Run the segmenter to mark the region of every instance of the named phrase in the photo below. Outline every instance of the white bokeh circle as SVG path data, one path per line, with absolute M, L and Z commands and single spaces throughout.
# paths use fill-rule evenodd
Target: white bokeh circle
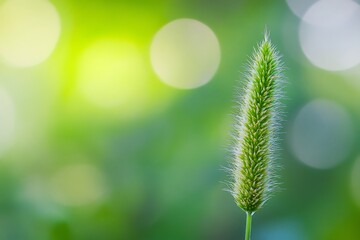
M 197 88 L 209 82 L 217 70 L 220 62 L 220 48 L 218 40 L 214 32 L 208 26 L 201 22 L 193 19 L 178 19 L 167 24 L 157 32 L 152 42 L 150 51 L 151 63 L 156 73 L 163 82 L 176 88 L 185 89 Z
M 356 66 L 360 63 L 360 6 L 356 2 L 349 0 L 322 0 L 316 2 L 307 10 L 302 19 L 299 30 L 299 36 L 301 48 L 305 55 L 312 64 L 320 68 L 331 71 L 337 71 L 346 70 Z
M 6 63 L 16 67 L 26 67 L 35 65 L 40 63 L 47 59 L 54 49 L 59 38 L 61 26 L 60 25 L 60 17 L 55 7 L 47 0 L 7 0 L 0 5 L 0 55 Z
M 308 9 L 310 7 L 316 2 L 319 0 L 286 0 L 286 2 L 291 11 L 297 16 L 301 18 L 305 13 Z
M 291 131 L 291 146 L 294 154 L 298 160 L 311 167 L 321 169 L 326 169 L 334 167 L 346 159 L 351 149 L 353 141 L 353 134 L 352 123 L 348 114 L 341 106 L 334 102 L 327 100 L 314 100 L 303 107 L 298 113 L 294 121 Z

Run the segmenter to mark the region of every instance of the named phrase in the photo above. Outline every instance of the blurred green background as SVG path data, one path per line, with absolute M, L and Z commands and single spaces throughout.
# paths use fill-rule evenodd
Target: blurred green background
M 282 54 L 288 83 L 285 87 L 284 116 L 278 159 L 282 189 L 254 216 L 253 239 L 274 240 L 339 239 L 360 240 L 360 169 L 359 136 L 360 104 L 360 8 L 357 2 L 337 0 L 329 1 L 204 0 L 138 1 L 92 0 L 88 1 L 52 0 L 0 0 L 0 239 L 12 240 L 71 239 L 222 239 L 244 239 L 245 215 L 235 204 L 230 194 L 224 190 L 229 179 L 224 169 L 230 161 L 228 150 L 235 103 L 241 96 L 241 88 L 248 59 L 257 43 L 262 39 L 265 26 L 271 33 L 271 38 Z

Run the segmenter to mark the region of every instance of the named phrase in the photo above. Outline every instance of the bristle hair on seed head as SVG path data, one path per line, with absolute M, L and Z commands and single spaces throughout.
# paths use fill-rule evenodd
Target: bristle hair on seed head
M 235 124 L 233 129 L 232 150 L 232 161 L 230 169 L 230 173 L 232 180 L 230 184 L 230 191 L 235 200 L 236 204 L 245 211 L 249 213 L 253 213 L 259 209 L 268 199 L 272 194 L 277 185 L 275 172 L 277 145 L 278 134 L 281 117 L 280 111 L 281 107 L 280 100 L 282 97 L 283 79 L 282 74 L 283 65 L 277 51 L 271 42 L 269 33 L 266 29 L 263 40 L 256 48 L 249 64 L 247 73 L 245 75 L 245 86 L 243 92 L 238 98 L 238 106 L 234 115 Z

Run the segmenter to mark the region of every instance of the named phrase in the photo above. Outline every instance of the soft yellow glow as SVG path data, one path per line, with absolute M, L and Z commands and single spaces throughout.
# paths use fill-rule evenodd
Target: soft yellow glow
M 52 52 L 58 40 L 60 32 L 60 21 L 59 16 L 54 6 L 46 0 L 6 0 L 0 7 L 0 54 L 2 57 L 8 64 L 19 67 L 25 67 L 35 65 L 47 59 Z
M 189 89 L 198 87 L 207 83 L 214 75 L 220 63 L 220 47 L 216 36 L 210 28 L 204 24 L 196 20 L 190 19 L 179 19 L 169 23 L 158 31 L 153 40 L 151 47 L 151 62 L 155 71 L 162 81 L 171 86 L 178 88 Z
M 11 144 L 14 136 L 15 130 L 15 109 L 14 104 L 12 100 L 5 90 L 0 88 L 0 154 L 1 154 L 7 150 Z
M 81 205 L 95 203 L 99 201 L 103 198 L 106 191 L 103 177 L 101 173 L 95 166 L 88 164 L 75 164 L 63 168 L 58 171 L 53 177 L 51 181 L 51 190 L 52 196 L 56 202 L 66 205 Z
M 78 67 L 78 80 L 79 88 L 85 98 L 91 102 L 103 108 L 117 108 L 124 112 L 135 111 L 144 104 L 148 90 L 149 84 L 148 79 L 145 73 L 145 69 L 143 57 L 137 47 L 132 43 L 113 40 L 100 40 L 88 47 L 81 56 Z

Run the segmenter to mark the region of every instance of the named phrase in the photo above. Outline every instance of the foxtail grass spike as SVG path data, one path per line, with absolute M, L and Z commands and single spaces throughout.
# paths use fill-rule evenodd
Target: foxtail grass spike
M 240 107 L 237 109 L 233 151 L 233 159 L 231 171 L 232 178 L 231 191 L 237 205 L 247 213 L 247 218 L 246 239 L 250 239 L 251 220 L 252 216 L 267 200 L 272 193 L 275 186 L 274 175 L 273 169 L 274 169 L 277 132 L 279 121 L 279 100 L 281 95 L 282 81 L 281 73 L 282 65 L 276 50 L 270 41 L 268 33 L 265 33 L 264 39 L 258 46 L 250 62 L 249 70 L 246 76 L 246 84 L 244 94 L 239 102 Z

